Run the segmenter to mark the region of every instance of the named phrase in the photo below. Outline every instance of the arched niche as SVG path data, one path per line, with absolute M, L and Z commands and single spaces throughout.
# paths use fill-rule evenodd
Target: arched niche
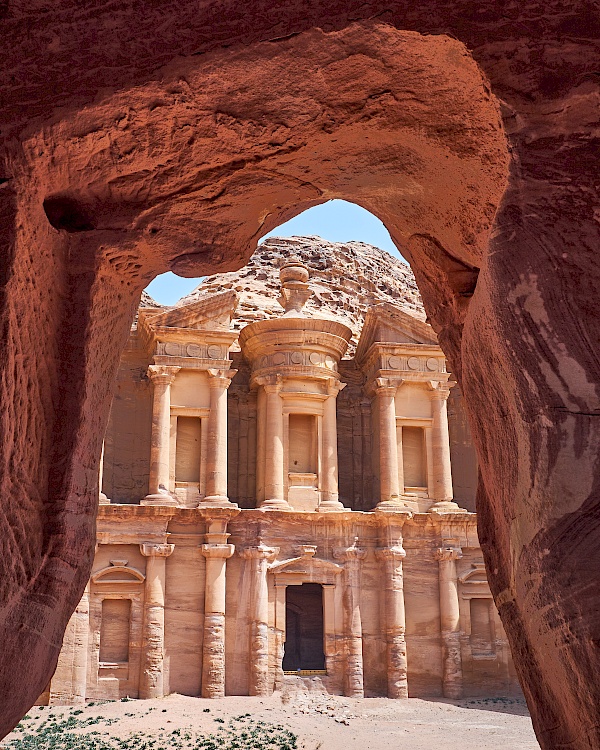
M 119 699 L 123 697 L 137 697 L 139 685 L 139 676 L 141 661 L 141 640 L 143 621 L 144 583 L 145 575 L 125 561 L 115 560 L 109 565 L 94 573 L 91 578 L 90 595 L 90 646 L 87 697 Z

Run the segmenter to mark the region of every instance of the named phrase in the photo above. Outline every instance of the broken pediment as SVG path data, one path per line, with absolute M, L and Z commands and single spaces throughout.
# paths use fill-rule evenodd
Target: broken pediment
M 438 345 L 437 337 L 432 327 L 428 324 L 408 314 L 399 308 L 388 303 L 383 303 L 372 307 L 367 311 L 355 358 L 360 361 L 365 358 L 371 346 L 376 343 L 393 344 Z
M 487 588 L 488 584 L 487 577 L 484 563 L 482 562 L 471 563 L 471 568 L 459 577 L 459 583 L 471 585 L 484 584 Z
M 221 330 L 225 331 L 230 329 L 232 318 L 238 303 L 238 298 L 235 291 L 227 291 L 220 294 L 208 295 L 195 302 L 179 307 L 174 307 L 159 311 L 140 309 L 139 314 L 139 327 L 155 333 L 170 328 L 175 329 L 198 330 Z

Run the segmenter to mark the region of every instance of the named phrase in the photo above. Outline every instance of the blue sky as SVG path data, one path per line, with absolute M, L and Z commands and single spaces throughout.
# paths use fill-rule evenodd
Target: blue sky
M 393 243 L 387 230 L 381 221 L 364 209 L 354 204 L 341 200 L 332 200 L 305 211 L 266 235 L 263 239 L 272 236 L 317 235 L 326 240 L 336 242 L 363 241 L 387 251 L 397 257 L 401 257 Z M 200 283 L 200 279 L 190 279 L 178 277 L 172 273 L 167 273 L 155 278 L 147 288 L 148 292 L 157 302 L 168 305 L 174 304 L 183 296 L 189 293 Z

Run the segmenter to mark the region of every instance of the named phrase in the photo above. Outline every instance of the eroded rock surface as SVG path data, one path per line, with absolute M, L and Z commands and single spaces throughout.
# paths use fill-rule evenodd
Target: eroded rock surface
M 204 295 L 230 289 L 236 292 L 239 300 L 232 326 L 237 329 L 255 321 L 280 316 L 283 310 L 277 301 L 280 285 L 278 271 L 285 258 L 291 255 L 299 258 L 310 267 L 312 296 L 303 309 L 306 315 L 335 319 L 351 328 L 353 334 L 346 356 L 354 354 L 367 309 L 375 304 L 389 302 L 424 321 L 425 315 L 414 276 L 408 265 L 383 250 L 362 242 L 337 243 L 325 241 L 318 237 L 299 237 L 281 238 L 273 237 L 262 242 L 246 266 L 239 271 L 208 277 L 194 290 L 179 301 L 178 305 L 189 304 Z
M 44 688 L 54 668 L 64 628 L 87 582 L 93 549 L 98 460 L 116 368 L 141 291 L 155 274 L 171 268 L 190 277 L 242 267 L 260 236 L 303 209 L 332 197 L 354 200 L 383 220 L 415 272 L 426 310 L 465 393 L 481 466 L 479 518 L 490 580 L 511 644 L 542 747 L 584 750 L 599 747 L 598 686 L 600 623 L 596 577 L 600 568 L 599 363 L 599 306 L 598 134 L 600 27 L 594 3 L 582 0 L 559 6 L 533 0 L 511 5 L 496 2 L 331 2 L 177 3 L 98 3 L 91 7 L 59 0 L 53 4 L 6 2 L 0 6 L 2 77 L 0 203 L 2 254 L 0 419 L 4 445 L 0 465 L 0 643 L 0 734 L 9 730 Z

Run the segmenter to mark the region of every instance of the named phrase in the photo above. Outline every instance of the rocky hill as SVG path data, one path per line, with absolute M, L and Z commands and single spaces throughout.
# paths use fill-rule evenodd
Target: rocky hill
M 232 289 L 238 293 L 240 299 L 233 325 L 238 329 L 251 322 L 284 313 L 277 301 L 279 294 L 279 268 L 288 257 L 296 256 L 309 266 L 311 274 L 310 284 L 313 294 L 304 309 L 307 315 L 335 319 L 349 326 L 354 333 L 347 355 L 353 354 L 367 309 L 372 305 L 383 302 L 390 302 L 423 321 L 425 315 L 415 280 L 409 266 L 386 252 L 363 242 L 334 243 L 313 237 L 270 238 L 261 243 L 247 265 L 239 271 L 206 277 L 197 288 L 178 302 L 177 306 L 189 304 L 204 295 Z

